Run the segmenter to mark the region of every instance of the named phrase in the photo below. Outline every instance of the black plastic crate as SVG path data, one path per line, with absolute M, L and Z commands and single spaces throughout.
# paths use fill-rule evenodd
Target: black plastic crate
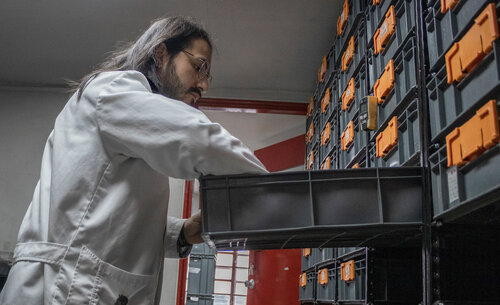
M 337 65 L 338 76 L 340 87 L 344 90 L 350 80 L 362 64 L 365 64 L 367 51 L 366 40 L 366 30 L 365 21 L 362 17 L 353 29 L 352 33 L 341 51 L 342 52 L 340 61 Z
M 340 130 L 344 130 L 349 122 L 354 119 L 355 114 L 358 113 L 359 107 L 359 101 L 364 97 L 368 95 L 367 78 L 367 72 L 365 64 L 361 64 L 359 68 L 348 82 L 342 88 L 339 101 L 340 123 Z
M 500 87 L 500 38 L 493 43 L 493 50 L 470 72 L 457 84 L 448 84 L 447 79 L 447 71 L 446 66 L 441 67 L 437 73 L 432 73 L 428 76 L 427 83 L 427 88 L 429 100 L 429 113 L 431 137 L 431 141 L 433 142 L 449 133 L 455 126 L 463 121 L 468 112 L 472 111 L 474 107 L 488 99 L 497 97 L 497 92 Z
M 418 236 L 422 220 L 422 168 L 368 168 L 348 170 L 290 172 L 255 175 L 209 176 L 200 178 L 201 189 L 203 224 L 203 234 L 206 240 L 210 240 L 220 249 L 234 249 L 241 248 L 254 249 L 346 247 L 351 246 L 390 245 L 398 244 L 412 237 Z
M 371 142 L 375 143 L 370 149 L 370 157 L 375 167 L 413 166 L 419 165 L 420 155 L 420 129 L 419 120 L 418 99 L 414 98 L 408 105 L 406 108 L 394 113 L 397 118 L 397 139 L 396 144 L 386 155 L 378 157 L 376 156 L 377 144 L 376 140 L 378 135 L 385 130 L 387 124 L 382 126 L 372 139 Z
M 306 150 L 306 159 L 305 168 L 309 170 L 319 170 L 320 158 L 319 142 L 314 142 L 310 149 L 308 147 Z
M 448 148 L 444 138 L 439 141 L 441 147 L 433 154 L 430 157 L 432 192 L 434 212 L 434 218 L 439 219 L 452 220 L 473 212 L 483 207 L 500 201 L 500 147 L 499 143 L 479 154 L 476 158 L 460 166 L 452 164 L 448 164 Z M 500 94 L 497 93 L 497 97 L 495 101 L 497 116 L 500 111 Z M 478 127 L 476 132 L 479 138 L 475 140 L 484 141 L 480 138 L 485 135 L 484 130 Z M 470 119 L 477 113 L 472 113 L 464 118 Z M 471 148 L 461 148 L 463 154 Z M 481 109 L 489 103 L 487 102 L 481 105 Z M 453 126 L 456 127 L 464 126 L 461 124 Z M 496 134 L 498 138 L 498 130 Z
M 315 300 L 316 280 L 316 276 L 317 276 L 314 270 L 306 273 L 305 272 L 306 280 L 305 286 L 300 285 L 300 280 L 299 283 L 299 299 L 301 302 L 304 301 L 313 301 Z M 303 276 L 304 274 L 300 275 Z
M 429 61 L 430 70 L 433 71 L 439 70 L 444 64 L 444 55 L 458 38 L 463 35 L 464 30 L 469 27 L 475 16 L 491 1 L 485 0 L 462 0 L 458 1 L 453 9 L 449 9 L 444 13 L 441 12 L 441 0 L 427 0 L 427 6 L 428 6 L 425 18 L 427 37 L 427 50 Z
M 326 302 L 331 303 L 336 301 L 336 288 L 337 274 L 335 261 L 330 263 L 322 266 L 318 268 L 317 276 L 318 280 L 316 284 L 316 301 L 321 302 Z
M 352 120 L 349 122 L 344 130 L 340 130 L 341 134 L 340 152 L 340 168 L 347 168 L 352 166 L 353 161 L 361 157 L 365 154 L 365 150 L 367 145 L 367 139 L 369 132 L 361 130 L 359 124 L 358 118 L 360 113 L 358 111 L 354 116 Z M 352 139 L 352 144 L 345 146 L 350 142 L 346 139 Z
M 352 260 L 355 263 L 352 265 L 348 263 L 351 261 L 340 261 L 337 265 L 337 273 L 339 274 L 338 281 L 338 302 L 366 301 L 366 292 L 367 286 L 366 279 L 367 275 L 366 268 L 366 256 L 364 255 Z M 345 272 L 349 275 L 353 274 L 354 278 L 352 280 L 348 281 L 343 280 L 341 275 L 342 273 L 341 269 L 348 270 Z
M 391 59 L 394 59 L 397 52 L 405 43 L 407 39 L 414 34 L 415 22 L 414 18 L 415 10 L 415 0 L 404 0 L 396 2 L 394 8 L 396 23 L 395 30 L 391 37 L 379 54 L 375 54 L 374 43 L 372 39 L 370 42 L 369 55 L 370 84 L 372 88 L 374 84 Z M 386 23 L 384 22 L 382 26 Z
M 418 55 L 416 43 L 416 39 L 413 37 L 407 40 L 403 47 L 394 55 L 393 66 L 387 67 L 382 67 L 381 72 L 375 64 L 369 64 L 370 70 L 370 81 L 372 94 L 379 97 L 383 92 L 387 92 L 385 99 L 379 99 L 377 126 L 379 127 L 385 124 L 394 116 L 394 112 L 400 110 L 415 96 L 417 87 L 417 70 L 415 61 Z M 392 72 L 394 76 L 394 82 L 392 88 L 388 82 L 385 73 L 391 77 Z M 375 90 L 374 86 L 379 78 L 380 80 Z M 374 93 L 376 89 L 380 93 Z
M 342 11 L 337 21 L 336 34 L 336 39 L 334 43 L 335 49 L 336 63 L 340 63 L 340 58 L 343 54 L 341 51 L 350 38 L 352 34 L 353 26 L 358 22 L 358 18 L 362 17 L 364 10 L 366 6 L 365 1 L 367 0 L 345 0 L 342 7 Z M 343 31 L 338 27 L 343 24 Z M 348 7 L 346 15 L 346 4 Z
M 310 151 L 320 143 L 321 128 L 320 123 L 320 117 L 321 116 L 317 115 L 313 117 L 308 117 L 306 120 L 306 151 Z
M 191 254 L 189 258 L 188 280 L 187 291 L 188 294 L 199 295 L 209 295 L 213 293 L 214 289 L 215 268 L 216 260 L 214 255 L 211 256 Z

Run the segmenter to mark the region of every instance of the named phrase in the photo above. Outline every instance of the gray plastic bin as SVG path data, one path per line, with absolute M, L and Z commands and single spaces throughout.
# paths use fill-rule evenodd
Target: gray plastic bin
M 356 113 L 358 113 L 359 107 L 359 101 L 364 97 L 368 95 L 367 78 L 367 70 L 365 64 L 361 64 L 356 72 L 352 77 L 354 86 L 354 92 L 349 92 L 353 90 L 349 84 L 350 79 L 342 88 L 341 86 L 342 90 L 340 93 L 339 103 L 340 121 L 340 125 L 339 130 L 344 130 L 349 122 L 353 119 Z M 341 97 L 345 93 L 346 96 L 353 94 L 354 98 L 351 102 L 347 110 L 343 110 Z
M 316 277 L 317 279 L 316 273 L 314 270 L 313 271 L 307 272 L 306 279 L 306 286 L 304 287 L 299 286 L 299 300 L 302 301 L 314 301 L 315 297 Z
M 320 169 L 324 170 L 328 170 L 328 169 L 332 170 L 337 169 L 339 168 L 338 164 L 339 158 L 338 145 L 337 147 L 338 142 L 335 142 L 334 145 L 331 150 L 326 153 L 327 154 L 323 156 L 322 162 L 320 165 Z M 329 162 L 329 168 L 324 164 L 328 162 Z
M 377 126 L 379 127 L 385 125 L 394 116 L 394 112 L 403 107 L 411 100 L 416 93 L 417 85 L 417 71 L 415 62 L 417 55 L 417 49 L 415 37 L 411 37 L 405 44 L 395 55 L 394 60 L 394 86 L 385 99 L 383 103 L 378 106 L 378 111 Z M 373 86 L 383 73 L 385 68 L 384 66 L 380 72 L 376 66 L 377 65 L 370 64 L 370 82 L 371 83 L 370 89 L 373 95 Z
M 439 219 L 452 220 L 471 213 L 476 210 L 489 204 L 500 201 L 500 145 L 498 144 L 484 152 L 475 159 L 466 164 L 461 167 L 448 167 L 447 161 L 447 148 L 443 138 L 441 148 L 429 157 L 431 169 L 432 192 L 434 212 L 434 218 Z M 497 110 L 500 114 L 500 94 L 497 93 Z
M 327 277 L 328 279 L 326 284 L 320 284 L 318 279 L 316 286 L 316 300 L 320 302 L 326 302 L 333 303 L 336 299 L 336 289 L 337 273 L 335 262 L 325 266 L 319 267 L 317 275 L 319 278 L 319 271 L 322 269 L 327 269 Z
M 365 153 L 365 149 L 367 144 L 367 136 L 368 132 L 360 130 L 358 120 L 359 112 L 354 115 L 353 121 L 354 131 L 353 142 L 346 150 L 342 150 L 341 146 L 339 143 L 340 155 L 340 163 L 339 168 L 345 168 L 352 167 L 353 161 Z M 345 127 L 344 130 L 339 130 L 342 134 L 346 129 Z
M 458 84 L 447 84 L 447 77 L 446 66 L 444 66 L 436 73 L 432 73 L 427 80 L 427 86 L 429 101 L 429 113 L 431 137 L 432 142 L 446 135 L 458 124 L 464 121 L 464 115 L 480 103 L 490 98 L 495 98 L 495 92 L 500 86 L 500 38 L 493 43 L 493 50 Z
M 324 262 L 332 260 L 335 258 L 334 248 L 315 248 L 314 250 L 316 251 L 318 260 L 318 264 L 324 263 Z
M 366 63 L 365 62 L 367 50 L 366 43 L 366 33 L 365 20 L 360 18 L 358 22 L 353 30 L 352 37 L 354 37 L 354 54 L 350 54 L 350 50 L 348 53 L 349 40 L 352 38 L 350 36 L 342 50 L 341 59 L 337 65 L 338 77 L 341 89 L 344 90 L 350 80 L 362 64 Z M 342 58 L 346 59 L 351 56 L 352 55 L 352 58 L 345 71 L 342 71 Z M 341 96 L 342 92 L 338 95 Z
M 335 26 L 335 36 L 336 38 L 334 42 L 336 61 L 337 67 L 340 67 L 340 58 L 343 54 L 342 50 L 353 34 L 353 27 L 357 24 L 358 19 L 362 17 L 365 7 L 366 7 L 365 0 L 347 0 L 349 7 L 349 11 L 344 29 L 340 35 L 337 34 L 338 32 L 337 26 Z M 339 18 L 346 17 L 342 15 L 344 11 L 341 11 Z M 338 20 L 339 19 L 335 20 L 335 24 L 338 25 Z M 343 4 L 344 4 L 344 0 L 340 0 Z M 341 9 L 344 9 L 342 4 Z
M 313 247 L 309 256 L 304 256 L 302 252 L 301 261 L 301 269 L 302 271 L 310 269 L 314 267 L 318 262 L 318 256 L 317 258 L 318 252 L 313 250 L 315 250 Z
M 370 156 L 373 163 L 378 167 L 411 166 L 419 165 L 420 141 L 419 113 L 418 110 L 418 99 L 414 98 L 406 108 L 393 114 L 398 117 L 397 121 L 398 137 L 397 143 L 386 156 L 377 158 L 376 155 L 376 145 L 373 145 L 370 149 Z M 383 125 L 375 136 L 373 136 L 372 141 L 376 144 L 375 140 L 380 131 L 381 133 L 387 125 Z
M 201 244 L 195 244 L 193 245 L 191 250 L 190 255 L 195 256 L 204 256 L 202 255 L 214 257 L 216 254 L 216 249 L 212 248 L 208 245 L 204 243 L 199 243 Z
M 209 256 L 203 255 L 199 256 L 195 255 L 190 255 L 189 259 L 188 278 L 187 293 L 195 295 L 208 295 L 212 294 L 214 289 L 215 267 L 216 262 L 215 260 L 215 256 Z
M 211 239 L 219 249 L 258 249 L 339 247 L 399 244 L 404 239 L 418 233 L 422 222 L 422 168 L 365 168 L 344 170 L 291 172 L 256 175 L 209 176 L 200 178 L 202 203 L 203 233 L 206 240 Z
M 364 301 L 366 298 L 366 259 L 365 255 L 354 259 L 354 280 L 349 282 L 342 280 L 340 275 L 341 273 L 341 263 L 344 261 L 337 263 L 337 274 L 339 274 L 338 281 L 338 302 L 353 301 Z
M 427 37 L 427 48 L 430 70 L 435 71 L 439 70 L 444 64 L 444 56 L 455 41 L 459 39 L 469 27 L 475 16 L 479 14 L 490 1 L 484 0 L 460 0 L 452 10 L 448 10 L 445 14 L 441 13 L 441 0 L 427 0 L 428 9 L 425 18 Z

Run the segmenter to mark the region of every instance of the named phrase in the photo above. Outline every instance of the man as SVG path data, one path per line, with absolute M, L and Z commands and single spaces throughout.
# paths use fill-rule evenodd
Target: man
M 200 242 L 200 215 L 194 216 L 186 221 L 167 217 L 169 191 L 168 176 L 190 180 L 204 174 L 263 173 L 265 169 L 248 148 L 217 124 L 212 122 L 201 112 L 191 107 L 209 86 L 212 45 L 208 34 L 192 20 L 180 16 L 158 20 L 131 46 L 116 53 L 96 71 L 85 77 L 56 120 L 54 129 L 49 136 L 42 159 L 41 174 L 31 203 L 20 229 L 12 268 L 0 299 L 2 305 L 25 304 L 153 304 L 159 301 L 158 289 L 164 255 L 175 257 L 188 255 L 190 244 Z

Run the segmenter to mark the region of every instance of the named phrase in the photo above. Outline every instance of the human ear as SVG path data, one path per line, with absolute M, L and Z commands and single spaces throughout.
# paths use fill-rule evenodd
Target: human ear
M 160 69 L 163 65 L 163 64 L 168 58 L 168 52 L 165 43 L 161 43 L 155 48 L 154 53 L 154 60 L 156 67 L 156 68 Z

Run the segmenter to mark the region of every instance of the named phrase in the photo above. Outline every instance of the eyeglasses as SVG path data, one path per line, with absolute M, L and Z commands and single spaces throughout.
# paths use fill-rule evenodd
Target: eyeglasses
M 187 51 L 183 50 L 181 51 L 189 55 L 197 60 L 202 64 L 200 65 L 195 65 L 195 68 L 198 73 L 199 79 L 203 80 L 207 79 L 209 84 L 211 82 L 212 78 L 209 71 L 210 67 L 208 62 L 205 60 L 197 57 L 193 54 Z

